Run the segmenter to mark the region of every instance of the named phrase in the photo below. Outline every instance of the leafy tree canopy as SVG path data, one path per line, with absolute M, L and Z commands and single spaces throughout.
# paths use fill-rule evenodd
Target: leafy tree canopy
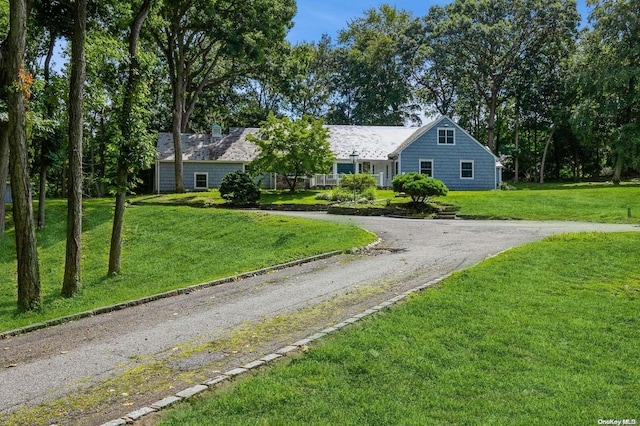
M 278 118 L 271 113 L 261 125 L 258 138 L 250 134 L 249 139 L 259 147 L 260 153 L 252 164 L 255 169 L 262 172 L 273 172 L 282 175 L 289 188 L 293 193 L 300 178 L 314 174 L 328 172 L 335 159 L 328 142 L 329 133 L 327 129 L 323 127 L 323 121 L 306 115 L 300 119 L 292 120 L 286 117 Z

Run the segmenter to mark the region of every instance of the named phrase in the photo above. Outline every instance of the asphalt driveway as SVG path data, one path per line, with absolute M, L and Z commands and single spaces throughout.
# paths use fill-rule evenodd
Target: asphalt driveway
M 342 255 L 211 288 L 41 330 L 0 341 L 0 381 L 3 390 L 0 394 L 0 414 L 5 414 L 21 407 L 35 405 L 71 394 L 78 393 L 111 377 L 115 377 L 143 363 L 166 359 L 180 345 L 196 345 L 224 338 L 230 331 L 247 324 L 256 324 L 277 317 L 282 317 L 366 288 L 372 290 L 352 299 L 352 306 L 332 311 L 288 335 L 281 333 L 270 343 L 264 342 L 244 352 L 225 355 L 224 362 L 232 367 L 245 360 L 256 359 L 281 344 L 321 329 L 327 322 L 344 318 L 399 293 L 474 264 L 501 251 L 559 233 L 590 231 L 639 231 L 639 226 L 564 222 L 428 220 L 333 216 L 322 213 L 284 213 L 291 215 L 352 223 L 374 232 L 384 241 L 370 254 Z M 68 413 L 69 423 L 98 424 L 129 412 L 136 406 L 157 400 L 165 390 L 158 388 L 156 393 L 148 391 L 130 397 L 127 405 L 116 403 L 97 412 Z M 216 369 L 221 367 L 220 353 L 203 353 L 185 359 L 176 368 L 181 374 L 192 369 L 200 372 L 215 361 Z M 177 386 L 190 382 L 182 375 Z M 54 419 L 63 425 L 68 422 Z

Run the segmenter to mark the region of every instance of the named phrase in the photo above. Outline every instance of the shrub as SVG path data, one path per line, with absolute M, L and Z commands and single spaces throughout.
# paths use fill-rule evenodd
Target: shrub
M 346 190 L 353 192 L 355 188 L 356 193 L 361 193 L 368 189 L 377 187 L 377 182 L 375 177 L 369 174 L 346 174 L 341 177 L 340 183 L 340 187 Z
M 243 206 L 256 203 L 260 199 L 261 191 L 259 186 L 248 173 L 240 171 L 235 171 L 224 176 L 219 189 L 222 198 L 226 201 L 234 205 Z
M 392 182 L 394 192 L 403 192 L 411 197 L 413 203 L 417 206 L 424 203 L 429 197 L 438 196 L 444 196 L 448 193 L 448 189 L 444 183 L 438 179 L 430 178 L 425 175 L 414 172 L 410 172 L 405 174 L 395 176 Z
M 376 198 L 376 189 L 371 187 L 364 190 L 359 194 L 361 198 L 364 198 L 369 201 L 374 201 Z

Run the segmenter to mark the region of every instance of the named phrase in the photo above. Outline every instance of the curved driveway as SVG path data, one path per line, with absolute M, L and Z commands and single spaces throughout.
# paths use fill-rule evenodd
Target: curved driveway
M 639 226 L 562 222 L 432 220 L 392 219 L 388 218 L 331 216 L 323 213 L 287 213 L 292 215 L 352 223 L 374 232 L 382 238 L 381 248 L 398 249 L 377 251 L 377 255 L 343 255 L 159 301 L 42 330 L 0 341 L 0 381 L 3 390 L 0 394 L 0 415 L 25 405 L 33 405 L 73 392 L 134 367 L 139 359 L 163 358 L 176 346 L 184 342 L 205 342 L 218 339 L 231 329 L 249 321 L 258 321 L 297 311 L 365 286 L 384 287 L 384 296 L 399 293 L 474 264 L 501 251 L 557 233 L 588 231 L 639 231 Z M 121 407 L 108 413 L 116 417 L 131 411 L 131 407 Z M 202 356 L 190 366 L 195 368 L 212 362 Z

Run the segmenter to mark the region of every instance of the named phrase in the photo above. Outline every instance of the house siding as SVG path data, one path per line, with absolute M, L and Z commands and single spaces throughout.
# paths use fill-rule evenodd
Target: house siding
M 495 189 L 497 182 L 496 158 L 474 139 L 467 134 L 457 125 L 447 118 L 443 119 L 433 126 L 407 146 L 399 153 L 400 173 L 419 172 L 420 160 L 428 159 L 433 161 L 433 177 L 443 181 L 450 190 L 482 190 Z M 455 144 L 438 144 L 438 128 L 448 127 L 455 129 Z M 461 161 L 473 161 L 473 179 L 461 178 Z
M 236 171 L 244 171 L 244 165 L 241 163 L 220 163 L 198 162 L 191 162 L 185 161 L 183 164 L 183 177 L 185 188 L 187 191 L 194 190 L 194 173 L 208 173 L 208 188 L 218 188 L 226 174 Z M 175 189 L 174 172 L 174 162 L 160 162 L 158 172 L 159 190 L 161 192 L 173 192 Z M 268 173 L 256 178 L 256 182 L 261 182 L 263 188 L 268 189 L 273 188 L 275 184 L 273 174 Z
M 6 184 L 6 191 L 5 195 L 4 200 L 6 203 L 11 203 L 12 201 L 12 196 L 11 187 L 8 181 Z
M 218 163 L 196 162 L 189 162 L 185 161 L 183 164 L 183 175 L 184 185 L 186 190 L 194 190 L 194 173 L 208 173 L 208 188 L 218 188 L 222 180 L 225 175 L 234 171 L 243 170 L 243 163 Z M 175 190 L 175 185 L 174 162 L 160 162 L 158 172 L 159 192 L 171 192 Z

